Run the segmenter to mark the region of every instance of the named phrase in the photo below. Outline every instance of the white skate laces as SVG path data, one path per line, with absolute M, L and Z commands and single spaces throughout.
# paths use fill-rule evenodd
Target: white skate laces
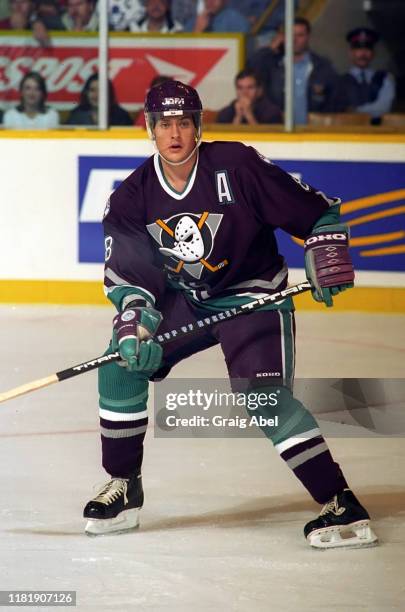
M 332 499 L 323 506 L 318 518 L 307 525 L 305 529 L 309 528 L 309 532 L 306 536 L 310 545 L 315 548 L 322 549 L 343 547 L 350 548 L 357 548 L 376 545 L 378 540 L 376 535 L 371 529 L 368 515 L 366 511 L 358 502 L 348 489 L 347 494 L 343 493 L 341 501 L 343 505 L 339 505 L 339 495 L 335 495 Z M 347 512 L 347 517 L 343 515 Z
M 93 501 L 103 503 L 101 504 L 109 505 L 118 499 L 122 493 L 124 496 L 124 506 L 128 503 L 127 493 L 128 483 L 129 479 L 123 479 L 115 478 L 105 484 Z
M 95 497 L 89 501 L 84 509 L 83 515 L 87 520 L 85 528 L 85 534 L 93 536 L 104 535 L 111 533 L 120 533 L 137 528 L 139 525 L 139 512 L 143 502 L 143 493 L 141 480 L 137 481 L 129 478 L 114 478 L 114 477 L 101 487 Z

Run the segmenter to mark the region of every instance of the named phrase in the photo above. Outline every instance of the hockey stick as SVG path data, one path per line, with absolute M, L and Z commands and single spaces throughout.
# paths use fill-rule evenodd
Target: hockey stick
M 193 323 L 187 323 L 179 329 L 170 331 L 156 336 L 155 338 L 159 343 L 164 344 L 183 336 L 191 334 L 208 327 L 223 320 L 227 320 L 239 315 L 251 312 L 267 304 L 278 302 L 287 297 L 303 293 L 311 289 L 310 283 L 306 281 L 298 284 L 254 300 L 246 304 L 230 308 L 224 311 L 209 315 L 200 319 Z M 0 394 L 0 403 L 30 392 L 40 389 L 55 383 L 60 382 L 121 359 L 119 352 L 115 352 L 107 355 L 104 355 L 61 371 L 44 378 L 33 381 Z

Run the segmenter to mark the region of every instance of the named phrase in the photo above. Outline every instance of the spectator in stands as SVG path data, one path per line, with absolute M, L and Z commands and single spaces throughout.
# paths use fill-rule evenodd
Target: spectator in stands
M 97 31 L 98 27 L 98 16 L 95 7 L 95 0 L 67 0 L 67 11 L 62 17 L 63 29 L 70 31 Z
M 46 27 L 43 21 L 37 14 L 35 4 L 32 0 L 10 0 L 10 12 L 9 17 L 1 21 L 1 29 L 31 30 L 34 38 L 37 40 L 40 45 L 45 47 L 49 45 L 49 35 Z
M 244 124 L 255 125 L 259 124 L 282 123 L 282 115 L 280 109 L 267 99 L 263 93 L 263 88 L 257 75 L 251 70 L 246 69 L 239 72 L 235 77 L 236 99 L 231 102 L 228 106 L 219 111 L 216 121 L 218 123 L 231 123 L 235 125 Z
M 204 6 L 204 0 L 171 0 L 171 10 L 172 16 L 174 20 L 179 22 L 184 28 L 187 23 L 193 19 L 194 19 L 197 13 L 197 5 L 201 3 L 201 11 Z
M 48 30 L 63 30 L 64 28 L 62 21 L 62 8 L 59 0 L 36 0 L 36 12 L 38 19 L 40 19 Z
M 59 124 L 59 117 L 57 112 L 46 105 L 47 94 L 46 83 L 42 76 L 36 72 L 29 72 L 22 79 L 19 86 L 20 94 L 20 102 L 18 106 L 7 110 L 4 114 L 3 122 L 5 128 L 14 129 L 39 129 L 56 128 Z
M 284 24 L 285 14 L 285 2 L 283 1 L 277 3 L 275 7 L 267 0 L 230 0 L 229 7 L 240 11 L 246 18 L 252 28 L 256 27 L 258 23 L 263 17 L 271 6 L 272 11 L 262 24 L 255 38 L 255 44 L 257 48 L 269 44 L 279 29 Z M 300 0 L 294 0 L 294 9 L 297 9 Z
M 72 110 L 66 122 L 67 125 L 97 125 L 98 121 L 98 109 L 99 89 L 98 74 L 93 74 L 87 79 L 80 96 L 80 102 L 78 106 Z M 108 120 L 109 125 L 114 126 L 128 126 L 133 124 L 132 119 L 128 112 L 119 105 L 116 100 L 115 90 L 111 81 L 108 81 L 108 101 L 109 105 Z
M 154 87 L 158 86 L 167 81 L 172 80 L 173 77 L 162 75 L 156 75 L 152 80 L 149 87 L 148 91 Z M 146 129 L 145 115 L 142 108 L 136 117 L 134 122 L 134 126 L 141 127 L 144 129 Z M 148 92 L 145 92 L 145 98 L 146 96 Z
M 3 29 L 3 23 L 6 23 L 9 17 L 10 13 L 10 11 L 9 0 L 0 0 L 0 29 Z
M 137 21 L 131 21 L 129 25 L 129 31 L 136 32 L 174 33 L 182 31 L 183 27 L 180 23 L 173 20 L 171 12 L 170 0 L 145 0 L 145 15 Z
M 249 24 L 246 18 L 238 11 L 227 6 L 229 0 L 204 0 L 204 5 L 201 12 L 197 12 L 196 16 L 189 20 L 185 27 L 185 31 L 198 33 L 207 32 L 214 32 L 223 33 L 238 32 L 245 33 L 249 31 Z
M 355 112 L 371 114 L 374 123 L 379 123 L 380 117 L 390 111 L 395 97 L 395 81 L 391 74 L 383 70 L 374 70 L 370 66 L 374 58 L 374 47 L 379 39 L 378 32 L 368 28 L 356 28 L 347 34 L 346 39 L 350 46 L 349 52 L 352 65 L 347 73 L 339 78 L 333 105 L 334 112 Z
M 108 6 L 109 18 L 109 26 L 111 30 L 118 31 L 129 31 L 131 21 L 132 22 L 136 22 L 145 15 L 145 11 L 144 4 L 139 0 L 109 0 Z
M 313 52 L 309 47 L 311 28 L 310 23 L 305 18 L 295 18 L 294 23 L 294 120 L 296 124 L 307 124 L 307 112 L 330 112 L 332 99 L 336 85 L 337 75 L 329 60 Z M 280 108 L 284 108 L 284 44 L 285 36 L 281 30 L 271 43 L 270 47 L 263 48 L 256 52 L 249 60 L 247 66 L 258 73 L 264 85 L 265 94 Z

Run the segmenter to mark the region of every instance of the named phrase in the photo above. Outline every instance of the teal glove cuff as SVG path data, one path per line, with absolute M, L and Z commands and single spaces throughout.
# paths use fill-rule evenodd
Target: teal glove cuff
M 153 336 L 156 332 L 162 320 L 162 314 L 154 308 L 142 306 L 142 307 L 137 306 L 132 308 L 128 308 L 114 318 L 112 341 L 112 346 L 113 350 L 118 350 L 129 371 L 135 371 L 152 372 L 159 368 L 162 358 L 162 346 L 153 340 Z
M 350 229 L 347 225 L 339 223 L 340 224 L 314 226 L 311 235 L 314 235 L 322 233 L 323 234 L 328 233 L 326 234 L 337 233 L 345 233 L 350 240 Z

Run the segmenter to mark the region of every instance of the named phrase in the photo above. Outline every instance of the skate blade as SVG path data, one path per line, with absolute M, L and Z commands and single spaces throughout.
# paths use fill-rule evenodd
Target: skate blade
M 313 532 L 307 536 L 307 540 L 312 547 L 318 549 L 343 548 L 357 548 L 372 547 L 378 545 L 378 538 L 372 530 L 367 519 L 363 521 L 358 521 L 349 525 L 343 526 L 337 526 L 320 529 Z
M 139 527 L 139 508 L 135 508 L 121 512 L 117 517 L 110 519 L 89 519 L 85 527 L 85 533 L 89 536 L 96 536 L 112 534 L 118 534 L 130 531 Z

